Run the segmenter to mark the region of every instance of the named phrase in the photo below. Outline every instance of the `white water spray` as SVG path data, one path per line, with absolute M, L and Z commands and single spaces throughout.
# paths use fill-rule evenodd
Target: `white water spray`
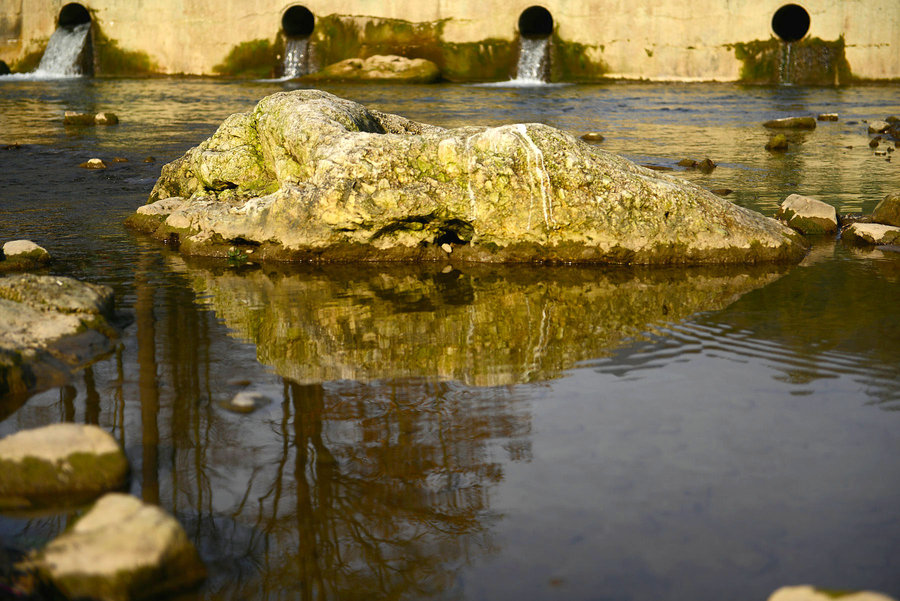
M 285 54 L 283 60 L 283 79 L 290 79 L 295 78 L 309 73 L 309 37 L 304 37 L 300 38 L 288 38 L 285 45 Z
M 91 24 L 87 22 L 71 27 L 60 27 L 55 30 L 50 39 L 37 69 L 33 72 L 33 76 L 44 77 L 77 77 L 83 75 L 80 62 L 82 52 L 87 42 Z
M 515 82 L 542 84 L 546 82 L 545 76 L 547 59 L 549 47 L 549 37 L 524 37 L 520 37 L 520 49 Z

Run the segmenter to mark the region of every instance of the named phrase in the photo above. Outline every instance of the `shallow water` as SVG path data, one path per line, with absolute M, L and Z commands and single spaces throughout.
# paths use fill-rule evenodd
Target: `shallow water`
M 58 257 L 50 271 L 111 285 L 120 310 L 134 315 L 117 351 L 75 375 L 70 385 L 0 402 L 0 434 L 61 421 L 99 423 L 121 440 L 133 467 L 131 492 L 176 514 L 210 567 L 210 580 L 185 599 L 391 598 L 488 599 L 763 599 L 779 585 L 809 583 L 832 589 L 873 588 L 900 597 L 900 307 L 900 253 L 858 250 L 824 239 L 798 267 L 687 269 L 353 266 L 233 268 L 222 262 L 185 260 L 120 225 L 145 200 L 162 166 L 205 138 L 231 112 L 249 110 L 258 99 L 291 83 L 151 80 L 0 81 L 0 147 L 18 142 L 19 149 L 0 150 L 0 240 L 31 238 Z M 334 86 L 328 90 L 383 110 L 446 126 L 538 121 L 578 133 L 597 130 L 607 137 L 600 147 L 677 173 L 706 187 L 734 189 L 728 199 L 770 215 L 787 194 L 801 192 L 834 204 L 841 213 L 867 211 L 900 184 L 900 164 L 873 155 L 862 121 L 899 113 L 896 85 L 835 89 L 631 83 L 520 88 L 471 86 Z M 765 152 L 766 119 L 808 112 L 838 112 L 842 120 L 793 137 L 796 145 L 783 156 Z M 21 548 L 39 547 L 71 519 L 60 515 L 31 519 L 0 517 L 2 543 Z M 117 112 L 122 124 L 106 128 L 63 127 L 64 110 Z M 273 401 L 249 415 L 229 412 L 225 404 L 239 390 L 261 391 Z M 710 157 L 720 165 L 709 175 L 675 167 L 679 159 Z M 111 169 L 89 172 L 76 166 L 91 157 L 106 159 Z

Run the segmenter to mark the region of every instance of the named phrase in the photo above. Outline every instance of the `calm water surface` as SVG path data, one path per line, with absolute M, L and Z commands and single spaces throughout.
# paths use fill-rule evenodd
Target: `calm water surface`
M 69 385 L 22 398 L 0 399 L 0 435 L 60 421 L 98 423 L 120 439 L 133 466 L 132 493 L 177 515 L 211 569 L 207 583 L 184 599 L 477 599 L 756 600 L 782 585 L 810 583 L 829 588 L 873 588 L 900 597 L 900 255 L 822 240 L 796 268 L 671 269 L 400 266 L 272 266 L 235 269 L 222 262 L 186 260 L 120 225 L 145 200 L 162 166 L 211 134 L 225 117 L 290 84 L 153 79 L 0 83 L 0 145 L 21 144 L 0 152 L 0 240 L 31 238 L 57 257 L 49 271 L 111 285 L 120 311 L 133 315 L 116 352 L 75 374 Z M 641 163 L 673 168 L 681 158 L 712 158 L 720 165 L 710 174 L 676 170 L 707 188 L 729 188 L 736 203 L 771 215 L 784 196 L 797 192 L 821 198 L 843 213 L 869 211 L 889 192 L 900 190 L 900 162 L 873 156 L 862 121 L 900 113 L 897 85 L 838 89 L 712 85 L 615 84 L 526 89 L 470 86 L 336 86 L 328 90 L 383 110 L 446 126 L 538 121 L 577 133 L 599 131 L 607 137 L 600 146 Z M 37 548 L 65 527 L 72 515 L 0 519 L 0 538 L 6 546 Z M 836 111 L 842 119 L 794 136 L 790 153 L 767 154 L 764 119 Z M 113 110 L 123 121 L 113 128 L 66 128 L 60 119 L 65 110 Z M 261 391 L 273 401 L 251 414 L 234 414 L 223 406 L 239 390 Z M 95 156 L 110 162 L 106 171 L 84 171 L 76 165 Z

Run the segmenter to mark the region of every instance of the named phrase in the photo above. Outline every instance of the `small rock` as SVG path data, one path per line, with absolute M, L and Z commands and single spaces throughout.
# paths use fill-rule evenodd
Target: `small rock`
M 252 391 L 241 391 L 234 396 L 230 402 L 224 404 L 224 408 L 235 413 L 250 413 L 273 402 L 270 398 L 260 393 Z
M 119 120 L 117 116 L 113 113 L 101 112 L 94 115 L 94 123 L 98 125 L 113 125 L 118 124 Z
M 677 165 L 683 167 L 691 169 L 697 168 L 698 162 L 692 159 L 684 159 L 678 161 Z
M 838 218 L 834 207 L 818 200 L 797 194 L 792 194 L 783 201 L 776 217 L 787 223 L 792 228 L 804 234 L 824 234 L 836 232 L 838 227 Z
M 889 245 L 900 244 L 900 227 L 896 227 L 874 223 L 855 223 L 843 230 L 843 238 L 849 241 L 859 244 L 884 245 Z
M 126 457 L 114 438 L 104 430 L 96 426 L 65 423 L 17 432 L 0 440 L 0 505 L 4 509 L 32 509 L 46 507 L 66 507 L 86 502 L 106 492 L 120 488 L 125 484 L 129 468 Z
M 895 192 L 887 195 L 873 210 L 872 220 L 877 223 L 898 227 L 900 227 L 900 193 Z
M 168 594 L 193 586 L 205 578 L 206 572 L 197 551 L 176 519 L 157 506 L 146 504 L 132 496 L 124 494 L 106 494 L 71 527 L 36 554 L 32 563 L 40 578 L 50 582 L 68 599 L 90 598 L 102 601 L 134 601 Z
M 764 123 L 764 127 L 778 129 L 815 129 L 816 125 L 816 119 L 810 116 L 808 117 L 790 117 L 771 120 Z
M 881 136 L 876 136 L 876 137 L 871 140 L 870 139 L 869 146 L 871 148 L 877 148 L 879 145 L 881 140 Z
M 869 122 L 867 130 L 869 134 L 876 133 L 885 133 L 891 126 L 888 122 L 879 120 L 874 120 Z
M 898 123 L 900 123 L 900 117 L 896 116 L 890 116 L 885 119 L 885 121 L 892 125 Z
M 31 241 L 27 240 L 17 240 L 6 242 L 3 246 L 0 255 L 0 259 L 13 260 L 33 264 L 42 264 L 50 261 L 51 257 L 47 250 Z
M 66 111 L 64 115 L 64 124 L 69 125 L 95 125 L 95 115 L 92 113 L 80 113 L 73 111 Z
M 730 195 L 733 191 L 734 190 L 726 188 L 722 188 L 720 189 L 712 189 L 710 190 L 712 193 L 722 197 Z
M 581 139 L 592 142 L 600 142 L 604 140 L 604 136 L 598 132 L 587 132 L 581 136 Z
M 445 252 L 449 254 L 452 253 L 452 249 L 451 245 L 447 243 L 443 243 L 442 245 L 441 243 L 441 249 Z
M 92 158 L 78 166 L 87 169 L 106 169 L 107 165 L 99 158 Z
M 697 167 L 701 172 L 706 173 L 710 173 L 716 168 L 717 164 L 707 157 L 706 159 L 700 161 Z
M 788 149 L 788 142 L 787 137 L 783 134 L 776 134 L 770 138 L 765 147 L 766 150 L 775 151 L 784 151 Z
M 877 592 L 867 591 L 852 592 L 848 591 L 841 591 L 839 595 L 834 591 L 822 589 L 818 589 L 811 586 L 790 586 L 779 588 L 769 597 L 768 601 L 833 601 L 838 598 L 841 601 L 894 601 L 892 598 Z
M 885 156 L 888 154 L 887 150 L 875 150 L 874 153 L 875 156 Z
M 115 157 L 111 160 L 115 163 L 122 163 L 129 162 L 129 159 L 122 157 Z
M 822 113 L 817 116 L 817 121 L 838 121 L 839 117 L 838 113 Z
M 145 157 L 143 160 L 144 163 L 151 163 L 156 162 L 156 158 L 152 156 L 147 156 L 149 157 Z

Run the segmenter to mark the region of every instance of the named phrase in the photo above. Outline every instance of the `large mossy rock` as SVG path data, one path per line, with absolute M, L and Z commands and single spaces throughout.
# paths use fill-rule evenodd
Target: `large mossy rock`
M 11 393 L 22 394 L 62 383 L 72 369 L 82 366 L 113 349 L 112 339 L 118 334 L 113 324 L 113 293 L 110 288 L 82 282 L 67 277 L 27 274 L 18 274 L 0 277 L 0 396 Z
M 97 426 L 72 424 L 56 424 L 15 433 L 0 440 L 0 510 L 28 510 L 69 507 L 89 501 L 103 493 L 120 488 L 125 484 L 129 469 L 127 460 L 121 448 L 111 435 Z
M 130 495 L 111 493 L 101 498 L 68 530 L 50 543 L 36 555 L 34 563 L 40 577 L 50 582 L 69 599 L 96 599 L 102 601 L 134 601 L 153 598 L 189 587 L 205 578 L 206 572 L 196 550 L 178 521 L 158 507 L 144 503 Z
M 874 222 L 891 226 L 900 227 L 900 193 L 895 192 L 887 195 L 883 200 L 878 203 L 873 212 L 872 218 Z
M 376 55 L 364 59 L 360 58 L 351 58 L 332 64 L 317 72 L 304 76 L 304 80 L 316 82 L 329 81 L 348 81 L 416 83 L 432 83 L 440 79 L 440 70 L 434 62 L 421 58 L 411 59 L 394 55 Z
M 548 126 L 535 124 L 444 129 L 381 113 L 315 89 L 275 94 L 260 101 L 253 112 L 230 116 L 212 137 L 164 168 L 149 201 L 128 222 L 178 246 L 187 254 L 225 256 L 230 246 L 254 247 L 254 258 L 288 260 L 446 260 L 448 251 L 460 261 L 655 263 L 744 263 L 800 260 L 806 249 L 799 235 L 774 220 L 735 205 L 681 179 L 648 170 Z

